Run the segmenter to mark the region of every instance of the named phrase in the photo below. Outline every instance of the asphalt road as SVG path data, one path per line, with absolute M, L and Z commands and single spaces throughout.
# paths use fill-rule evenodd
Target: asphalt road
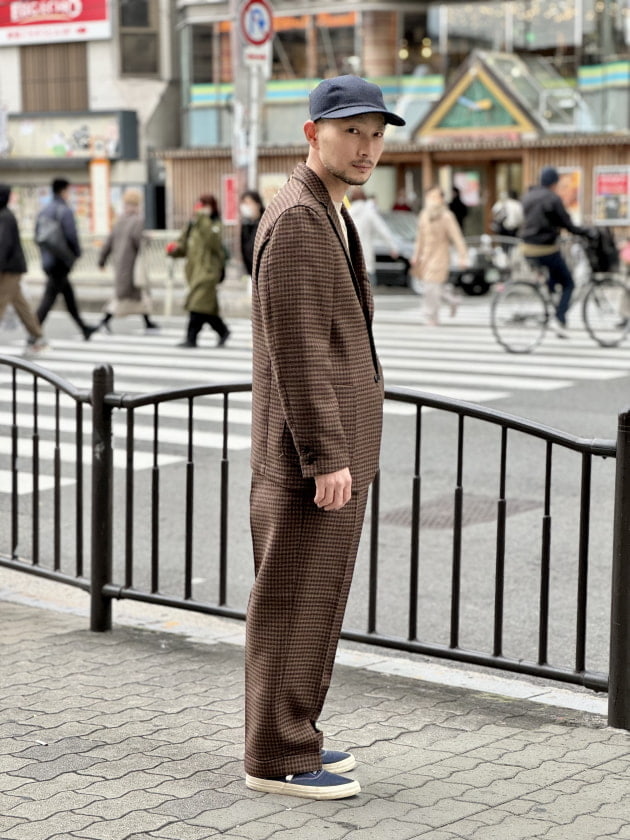
M 538 643 L 541 534 L 543 529 L 545 448 L 542 442 L 515 434 L 510 436 L 506 494 L 508 501 L 503 649 L 506 656 L 536 660 Z M 465 423 L 462 469 L 464 510 L 461 550 L 461 607 L 459 645 L 485 651 L 492 649 L 500 445 L 498 431 L 475 421 Z M 419 559 L 418 639 L 449 645 L 453 548 L 453 500 L 457 479 L 458 426 L 454 418 L 433 410 L 422 416 L 422 518 Z M 379 534 L 377 630 L 384 634 L 405 636 L 408 623 L 411 531 L 410 510 L 414 455 L 414 415 L 386 412 L 383 448 Z M 615 351 L 617 370 L 613 378 L 603 378 L 613 354 L 581 344 L 580 380 L 546 387 L 500 387 L 490 406 L 586 438 L 615 438 L 617 414 L 630 405 L 630 377 L 623 370 L 625 351 Z M 574 664 L 581 459 L 576 453 L 554 452 L 550 504 L 552 528 L 550 584 L 549 662 L 571 668 Z M 587 668 L 601 672 L 607 669 L 614 462 L 594 461 L 589 562 Z M 201 600 L 216 601 L 218 586 L 217 555 L 219 454 L 203 450 L 195 459 L 194 596 Z M 160 592 L 183 595 L 185 465 L 180 458 L 160 470 Z M 248 451 L 242 449 L 231 453 L 230 469 L 228 605 L 243 609 L 252 583 L 247 504 L 249 477 Z M 488 299 L 468 300 L 461 322 L 450 325 L 431 342 L 431 352 L 440 359 L 457 347 L 469 356 L 454 366 L 475 382 L 475 364 L 483 353 L 505 365 L 533 364 L 536 360 L 508 359 L 499 348 L 486 348 L 486 330 L 478 329 L 487 312 Z M 390 350 L 420 306 L 419 298 L 380 290 L 377 294 L 377 343 L 381 342 L 387 375 Z M 151 535 L 149 523 L 150 471 L 138 471 L 135 483 L 134 586 L 148 585 Z M 366 630 L 368 587 L 369 515 L 345 624 L 347 628 Z M 124 539 L 125 501 L 122 474 L 117 472 L 114 502 L 116 581 L 124 580 Z M 544 365 L 528 372 L 532 384 L 571 362 L 572 352 L 566 345 L 548 344 Z M 54 345 L 74 336 L 73 324 L 61 313 L 55 315 L 46 329 Z M 63 490 L 64 533 L 73 534 L 72 486 Z M 28 557 L 30 498 L 22 497 L 23 553 Z M 44 523 L 52 516 L 52 495 L 43 493 L 40 504 Z M 115 327 L 121 337 L 139 332 L 130 318 Z M 184 367 L 181 355 L 171 353 L 170 361 L 161 359 L 162 369 Z M 183 331 L 183 318 L 163 323 L 174 337 Z M 418 367 L 428 363 L 428 350 L 418 347 Z M 503 371 L 496 380 L 505 383 L 509 372 Z M 77 343 L 77 358 L 88 349 Z M 1 500 L 3 515 L 7 514 L 7 498 Z M 44 528 L 43 549 L 48 547 Z M 405 384 L 396 374 L 395 384 Z

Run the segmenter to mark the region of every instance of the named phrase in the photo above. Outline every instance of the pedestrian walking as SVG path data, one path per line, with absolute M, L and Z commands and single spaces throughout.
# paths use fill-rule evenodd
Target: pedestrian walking
M 522 205 L 515 190 L 510 191 L 501 193 L 499 200 L 492 206 L 491 211 L 492 219 L 491 228 L 493 233 L 501 236 L 512 237 L 516 237 L 524 218 Z
M 81 253 L 79 239 L 74 214 L 67 202 L 70 184 L 66 179 L 58 178 L 52 181 L 52 199 L 38 214 L 35 230 L 35 239 L 40 248 L 43 269 L 47 277 L 44 293 L 37 310 L 37 318 L 42 326 L 59 293 L 63 296 L 67 311 L 78 326 L 87 341 L 98 327 L 88 325 L 80 315 L 69 276 L 72 266 Z
M 185 274 L 188 286 L 188 293 L 184 306 L 189 313 L 186 339 L 177 346 L 184 348 L 195 348 L 200 331 L 206 322 L 218 335 L 217 347 L 222 347 L 230 336 L 230 331 L 220 315 L 217 287 L 224 277 L 227 256 L 222 237 L 222 227 L 216 199 L 212 194 L 204 194 L 198 200 L 193 217 L 183 231 L 178 241 L 167 246 L 167 252 L 170 257 L 186 257 Z
M 371 285 L 376 285 L 376 255 L 375 251 L 376 241 L 380 239 L 388 245 L 392 259 L 398 259 L 398 244 L 394 235 L 381 215 L 373 201 L 368 199 L 366 194 L 361 186 L 352 186 L 348 192 L 348 198 L 350 202 L 349 211 L 358 233 L 362 248 L 367 272 Z
M 459 188 L 453 185 L 452 190 L 452 198 L 448 205 L 448 207 L 455 217 L 462 233 L 464 232 L 464 223 L 468 213 L 468 207 L 461 198 L 461 193 Z
M 522 199 L 524 219 L 520 232 L 522 241 L 521 248 L 524 256 L 547 269 L 548 275 L 547 283 L 551 294 L 558 286 L 562 290 L 555 309 L 554 329 L 559 338 L 567 338 L 567 312 L 570 305 L 574 284 L 572 275 L 560 251 L 560 233 L 563 228 L 576 235 L 590 237 L 588 229 L 574 225 L 557 191 L 560 175 L 554 167 L 546 166 L 541 171 L 539 185 L 531 187 Z
M 439 186 L 434 186 L 426 192 L 424 206 L 418 218 L 417 232 L 411 264 L 416 276 L 423 281 L 424 307 L 427 323 L 433 326 L 439 324 L 439 310 L 442 300 L 450 305 L 451 318 L 455 316 L 459 303 L 459 299 L 448 280 L 451 260 L 450 253 L 451 246 L 456 249 L 459 259 L 459 267 L 463 269 L 468 266 L 468 255 L 465 242 L 455 217 L 445 204 L 444 195 Z
M 21 276 L 28 270 L 16 218 L 8 206 L 11 194 L 11 187 L 6 184 L 0 184 L 0 320 L 2 319 L 8 306 L 12 305 L 16 314 L 23 324 L 28 334 L 26 354 L 36 354 L 48 348 L 40 323 L 25 297 L 21 287 Z
M 263 201 L 259 193 L 253 190 L 247 190 L 241 195 L 240 204 L 241 226 L 240 237 L 241 255 L 247 274 L 251 277 L 253 266 L 253 257 L 255 238 L 261 218 L 265 208 Z
M 353 754 L 325 749 L 317 724 L 327 693 L 353 571 L 369 487 L 378 465 L 382 421 L 383 381 L 372 333 L 373 301 L 357 230 L 343 202 L 347 186 L 365 184 L 382 154 L 386 124 L 404 125 L 404 120 L 386 109 L 380 88 L 356 76 L 346 75 L 322 81 L 309 96 L 310 119 L 303 126 L 309 149 L 306 164 L 299 164 L 267 209 L 258 228 L 254 258 L 252 310 L 253 354 L 251 527 L 256 575 L 247 612 L 245 743 L 246 786 L 255 790 L 315 799 L 341 799 L 360 792 L 360 783 L 341 774 L 356 766 Z
M 140 212 L 141 196 L 140 191 L 131 189 L 124 192 L 123 199 L 123 211 L 103 245 L 99 257 L 98 263 L 102 270 L 110 257 L 114 267 L 115 279 L 115 295 L 104 307 L 105 314 L 98 327 L 110 332 L 109 322 L 114 317 L 124 317 L 135 313 L 142 316 L 146 330 L 153 331 L 159 329 L 157 324 L 151 320 L 152 302 L 146 287 L 137 285 L 138 266 L 142 265 L 142 252 L 144 240 L 144 220 Z M 141 277 L 140 282 L 146 284 L 146 277 Z

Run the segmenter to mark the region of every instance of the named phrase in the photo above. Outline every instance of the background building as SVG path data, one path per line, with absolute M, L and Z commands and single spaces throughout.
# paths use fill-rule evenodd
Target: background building
M 55 175 L 66 174 L 76 187 L 72 194 L 85 230 L 100 231 L 117 208 L 125 186 L 144 186 L 150 226 L 180 227 L 201 188 L 220 194 L 226 219 L 236 222 L 236 195 L 249 165 L 248 132 L 256 131 L 256 186 L 269 197 L 306 152 L 302 132 L 308 94 L 321 78 L 347 72 L 362 74 L 382 85 L 388 105 L 408 119 L 405 129 L 388 129 L 385 155 L 370 184 L 384 210 L 402 188 L 417 206 L 427 185 L 437 179 L 447 188 L 461 183 L 471 204 L 470 234 L 487 227 L 487 210 L 501 188 L 525 189 L 536 176 L 540 163 L 553 163 L 573 172 L 580 191 L 579 213 L 589 222 L 604 205 L 619 218 L 628 201 L 609 197 L 609 190 L 627 191 L 630 129 L 630 0 L 526 0 L 440 3 L 396 0 L 273 0 L 274 25 L 269 78 L 260 84 L 256 120 L 248 112 L 250 76 L 243 63 L 236 0 L 124 0 L 66 3 L 58 0 L 12 0 L 0 6 L 0 178 L 16 185 L 17 214 L 29 223 Z

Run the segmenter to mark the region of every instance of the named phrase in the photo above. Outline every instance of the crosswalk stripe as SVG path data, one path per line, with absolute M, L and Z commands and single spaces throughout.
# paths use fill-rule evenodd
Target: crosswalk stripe
M 463 301 L 456 320 L 445 319 L 444 325 L 433 329 L 420 324 L 421 299 L 408 296 L 376 297 L 374 326 L 375 342 L 384 370 L 386 386 L 402 386 L 475 403 L 491 402 L 522 390 L 549 392 L 591 379 L 610 380 L 628 374 L 628 347 L 599 348 L 581 328 L 572 329 L 570 340 L 562 341 L 550 334 L 534 353 L 525 356 L 506 353 L 496 343 L 489 326 L 490 299 Z M 91 389 L 93 368 L 104 363 L 113 365 L 115 392 L 135 394 L 193 385 L 232 383 L 251 380 L 251 325 L 248 319 L 230 319 L 231 339 L 224 348 L 215 348 L 213 335 L 204 332 L 196 350 L 175 347 L 184 335 L 184 319 L 168 321 L 158 334 L 131 333 L 97 334 L 91 341 L 52 339 L 52 349 L 35 361 L 79 388 Z M 181 422 L 187 417 L 187 400 L 177 400 L 159 405 L 159 438 L 172 452 L 159 455 L 159 466 L 181 462 L 187 441 L 186 425 Z M 222 448 L 223 401 L 221 396 L 195 398 L 193 444 L 202 451 Z M 55 394 L 43 385 L 37 390 L 41 490 L 52 487 L 53 440 L 54 418 Z M 250 448 L 251 392 L 229 395 L 230 449 L 241 450 Z M 153 406 L 135 409 L 134 435 L 137 442 L 133 465 L 138 471 L 152 467 L 153 458 L 148 445 L 153 439 Z M 27 373 L 24 387 L 18 388 L 17 405 L 19 427 L 27 432 L 31 428 L 33 397 Z M 10 372 L 0 368 L 0 428 L 7 429 L 12 424 Z M 32 480 L 27 472 L 31 454 L 29 437 L 20 441 L 19 493 L 32 493 Z M 72 469 L 77 447 L 63 440 L 60 445 L 63 484 L 73 483 Z M 60 395 L 61 431 L 73 429 L 73 399 Z M 392 417 L 415 414 L 413 404 L 386 401 L 385 414 Z M 0 332 L 0 353 L 22 355 L 23 341 L 5 340 Z M 0 493 L 10 492 L 11 476 L 5 456 L 0 468 Z M 127 433 L 123 414 L 113 417 L 115 439 L 123 444 Z M 10 455 L 10 437 L 0 434 L 0 456 Z M 123 448 L 114 452 L 115 468 L 127 466 Z M 85 464 L 91 463 L 91 448 L 87 440 L 81 455 Z M 65 318 L 63 312 L 50 315 Z

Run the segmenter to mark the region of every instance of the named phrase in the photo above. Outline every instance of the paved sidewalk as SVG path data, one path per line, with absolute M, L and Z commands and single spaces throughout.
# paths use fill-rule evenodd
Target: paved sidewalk
M 242 626 L 196 616 L 184 635 L 179 619 L 165 617 L 158 608 L 129 624 L 121 606 L 112 634 L 91 634 L 82 608 L 61 607 L 43 599 L 25 597 L 7 587 L 7 572 L 0 576 L 0 840 L 198 840 L 221 836 L 251 840 L 337 840 L 402 840 L 406 838 L 492 840 L 539 838 L 554 840 L 630 839 L 630 735 L 607 727 L 605 718 L 597 712 L 556 707 L 540 688 L 541 702 L 434 682 L 436 671 L 428 669 L 429 680 L 395 674 L 406 669 L 405 660 L 343 651 L 337 667 L 322 723 L 331 748 L 354 748 L 363 793 L 346 801 L 319 802 L 255 793 L 244 788 L 241 758 L 243 734 Z M 556 696 L 602 711 L 603 701 L 565 691 Z M 471 675 L 469 684 L 497 686 L 493 679 Z

